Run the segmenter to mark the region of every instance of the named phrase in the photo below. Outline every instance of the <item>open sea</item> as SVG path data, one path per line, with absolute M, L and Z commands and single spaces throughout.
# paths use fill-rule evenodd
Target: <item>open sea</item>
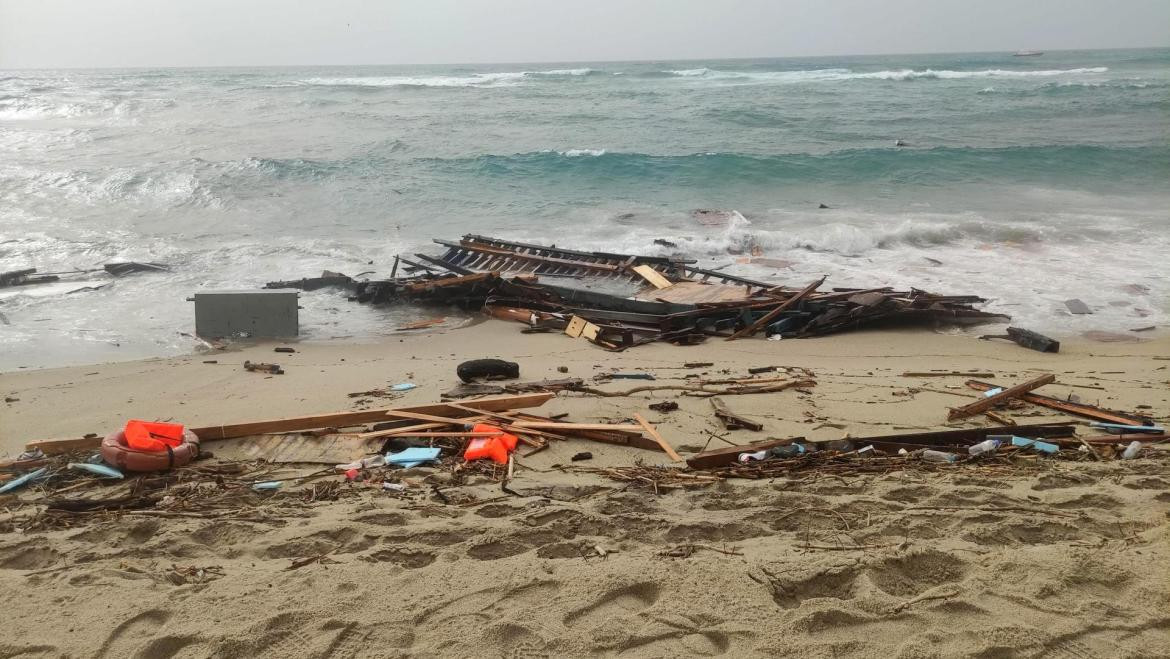
M 1170 49 L 1050 52 L 1034 58 L 1005 53 L 705 61 L 620 62 L 470 66 L 0 71 L 0 272 L 33 266 L 45 272 L 94 267 L 114 259 L 170 263 L 171 273 L 133 275 L 96 290 L 68 293 L 85 283 L 0 290 L 0 370 L 177 354 L 193 350 L 193 305 L 184 299 L 198 289 L 258 287 L 267 281 L 317 275 L 323 269 L 387 276 L 394 254 L 430 250 L 430 238 L 455 239 L 468 232 L 583 249 L 659 254 L 675 252 L 652 242 L 663 237 L 704 265 L 798 286 L 827 273 L 829 286 L 912 286 L 942 293 L 982 294 L 1018 325 L 1059 336 L 1166 324 L 1170 316 Z M 334 291 L 303 293 L 302 326 L 306 339 L 370 339 L 431 311 L 373 309 L 348 302 Z M 735 211 L 727 226 L 704 226 L 691 215 L 696 208 Z M 754 248 L 765 257 L 795 262 L 789 269 L 736 262 Z M 1073 317 L 1063 305 L 1068 298 L 1084 299 L 1096 313 Z

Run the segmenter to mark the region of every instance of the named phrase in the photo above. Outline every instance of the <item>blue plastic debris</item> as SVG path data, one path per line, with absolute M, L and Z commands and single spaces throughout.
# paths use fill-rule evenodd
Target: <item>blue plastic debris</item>
M 408 391 L 413 389 L 417 387 L 414 383 L 407 382 L 396 384 L 390 387 L 390 391 Z
M 431 448 L 423 447 L 411 447 L 395 453 L 387 453 L 385 456 L 385 463 L 406 468 L 417 466 L 422 464 L 436 461 L 442 449 L 435 447 Z
M 252 489 L 257 491 L 276 490 L 281 488 L 283 484 L 283 481 L 268 481 L 266 482 L 259 482 L 252 485 Z
M 86 471 L 105 478 L 124 479 L 123 473 L 111 467 L 102 464 L 90 463 L 68 463 L 67 468 L 72 469 Z
M 19 488 L 35 480 L 47 475 L 48 469 L 43 467 L 25 474 L 12 480 L 0 487 L 0 493 L 5 493 Z

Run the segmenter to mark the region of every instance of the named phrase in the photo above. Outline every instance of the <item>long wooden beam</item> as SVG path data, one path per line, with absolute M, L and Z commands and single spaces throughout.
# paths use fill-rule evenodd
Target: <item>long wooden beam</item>
M 1027 393 L 1034 389 L 1055 382 L 1055 374 L 1047 374 L 1004 390 L 992 396 L 986 397 L 961 407 L 951 409 L 948 415 L 948 420 L 954 420 L 980 414 L 998 405 Z
M 1098 407 L 1059 399 L 1032 393 L 1027 393 L 1018 397 L 1023 401 L 1074 415 L 1110 423 L 1119 423 L 1127 425 L 1145 425 L 1148 421 L 1140 417 Z M 970 388 L 980 391 L 985 391 L 999 387 L 994 384 L 975 380 L 971 380 L 965 383 Z
M 682 461 L 681 457 L 674 449 L 648 421 L 639 414 L 635 413 L 633 416 L 638 423 L 673 461 L 678 462 Z

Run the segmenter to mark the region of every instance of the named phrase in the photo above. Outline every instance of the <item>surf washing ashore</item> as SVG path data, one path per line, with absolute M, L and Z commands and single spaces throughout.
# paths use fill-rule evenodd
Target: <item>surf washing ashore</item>
M 42 272 L 91 268 L 112 261 L 162 262 L 172 269 L 163 276 L 125 278 L 99 289 L 67 294 L 73 287 L 0 291 L 0 370 L 189 353 L 192 310 L 185 298 L 199 288 L 244 288 L 329 270 L 386 276 L 395 254 L 419 251 L 434 237 L 474 232 L 525 241 L 648 255 L 679 254 L 747 276 L 801 283 L 830 272 L 835 286 L 887 285 L 983 295 L 1022 325 L 1058 335 L 1163 324 L 1167 318 L 1166 281 L 1155 265 L 1170 246 L 1166 214 L 1170 168 L 1170 51 L 1164 50 L 1049 52 L 1029 59 L 997 54 L 418 68 L 386 67 L 2 72 L 0 87 L 0 272 L 36 266 Z M 305 294 L 304 338 L 372 340 L 411 318 L 405 312 L 353 308 L 327 295 Z M 734 210 L 736 220 L 716 228 L 695 223 L 694 209 Z M 752 250 L 793 262 L 784 270 L 735 261 Z M 1070 297 L 1109 312 L 1074 317 L 1063 310 Z

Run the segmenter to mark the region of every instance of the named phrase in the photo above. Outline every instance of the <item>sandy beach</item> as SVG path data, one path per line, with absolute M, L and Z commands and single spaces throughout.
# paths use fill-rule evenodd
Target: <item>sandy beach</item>
M 0 1 L 0 593 L 4 593 L 0 659 L 688 658 L 693 657 L 1064 659 L 1170 658 L 1170 188 L 1170 3 L 867 2 L 505 2 L 161 3 Z
M 558 467 L 583 450 L 594 454 L 587 467 L 668 464 L 666 454 L 574 439 L 521 459 L 506 494 L 488 470 L 437 498 L 428 485 L 447 482 L 441 469 L 413 468 L 404 479 L 413 485 L 400 495 L 366 484 L 335 484 L 319 499 L 310 488 L 280 493 L 249 514 L 156 516 L 142 510 L 91 516 L 63 528 L 36 528 L 20 493 L 0 497 L 0 582 L 10 597 L 0 656 L 288 657 L 581 656 L 902 656 L 1148 657 L 1170 655 L 1170 465 L 1164 448 L 1153 447 L 1134 461 L 1040 461 L 990 472 L 963 467 L 848 476 L 805 474 L 658 490 Z M 859 332 L 810 340 L 711 342 L 693 348 L 654 344 L 615 354 L 559 334 L 520 335 L 519 325 L 494 321 L 371 344 L 300 343 L 293 354 L 274 354 L 272 344 L 165 359 L 0 374 L 0 455 L 15 457 L 27 440 L 106 434 L 132 417 L 208 425 L 327 412 L 431 403 L 458 382 L 454 367 L 466 358 L 501 357 L 520 363 L 522 380 L 593 376 L 614 371 L 653 373 L 655 383 L 619 380 L 595 386 L 614 391 L 641 384 L 677 383 L 690 373 L 739 375 L 763 365 L 801 366 L 815 373 L 816 387 L 722 399 L 736 412 L 764 422 L 763 432 L 727 431 L 726 440 L 739 444 L 770 437 L 802 436 L 814 440 L 991 424 L 981 416 L 947 426 L 946 408 L 975 399 L 961 377 L 903 377 L 905 371 L 984 371 L 1011 385 L 1048 372 L 1058 378 L 1041 393 L 1168 419 L 1170 338 L 1161 330 L 1136 343 L 1065 342 L 1060 354 L 1035 353 L 1011 344 L 923 330 Z M 603 398 L 563 392 L 536 411 L 578 422 L 609 422 L 643 414 L 684 456 L 721 445 L 707 431 L 724 434 L 707 400 L 667 391 Z M 1029 405 L 1002 413 L 1023 424 L 1072 418 Z M 395 399 L 348 395 L 402 382 L 419 385 Z M 241 440 L 208 443 L 216 461 L 241 460 Z M 243 371 L 244 360 L 278 362 L 287 374 L 271 376 Z M 681 409 L 664 415 L 646 407 L 662 400 L 677 400 Z M 715 366 L 696 370 L 679 367 L 699 360 Z

